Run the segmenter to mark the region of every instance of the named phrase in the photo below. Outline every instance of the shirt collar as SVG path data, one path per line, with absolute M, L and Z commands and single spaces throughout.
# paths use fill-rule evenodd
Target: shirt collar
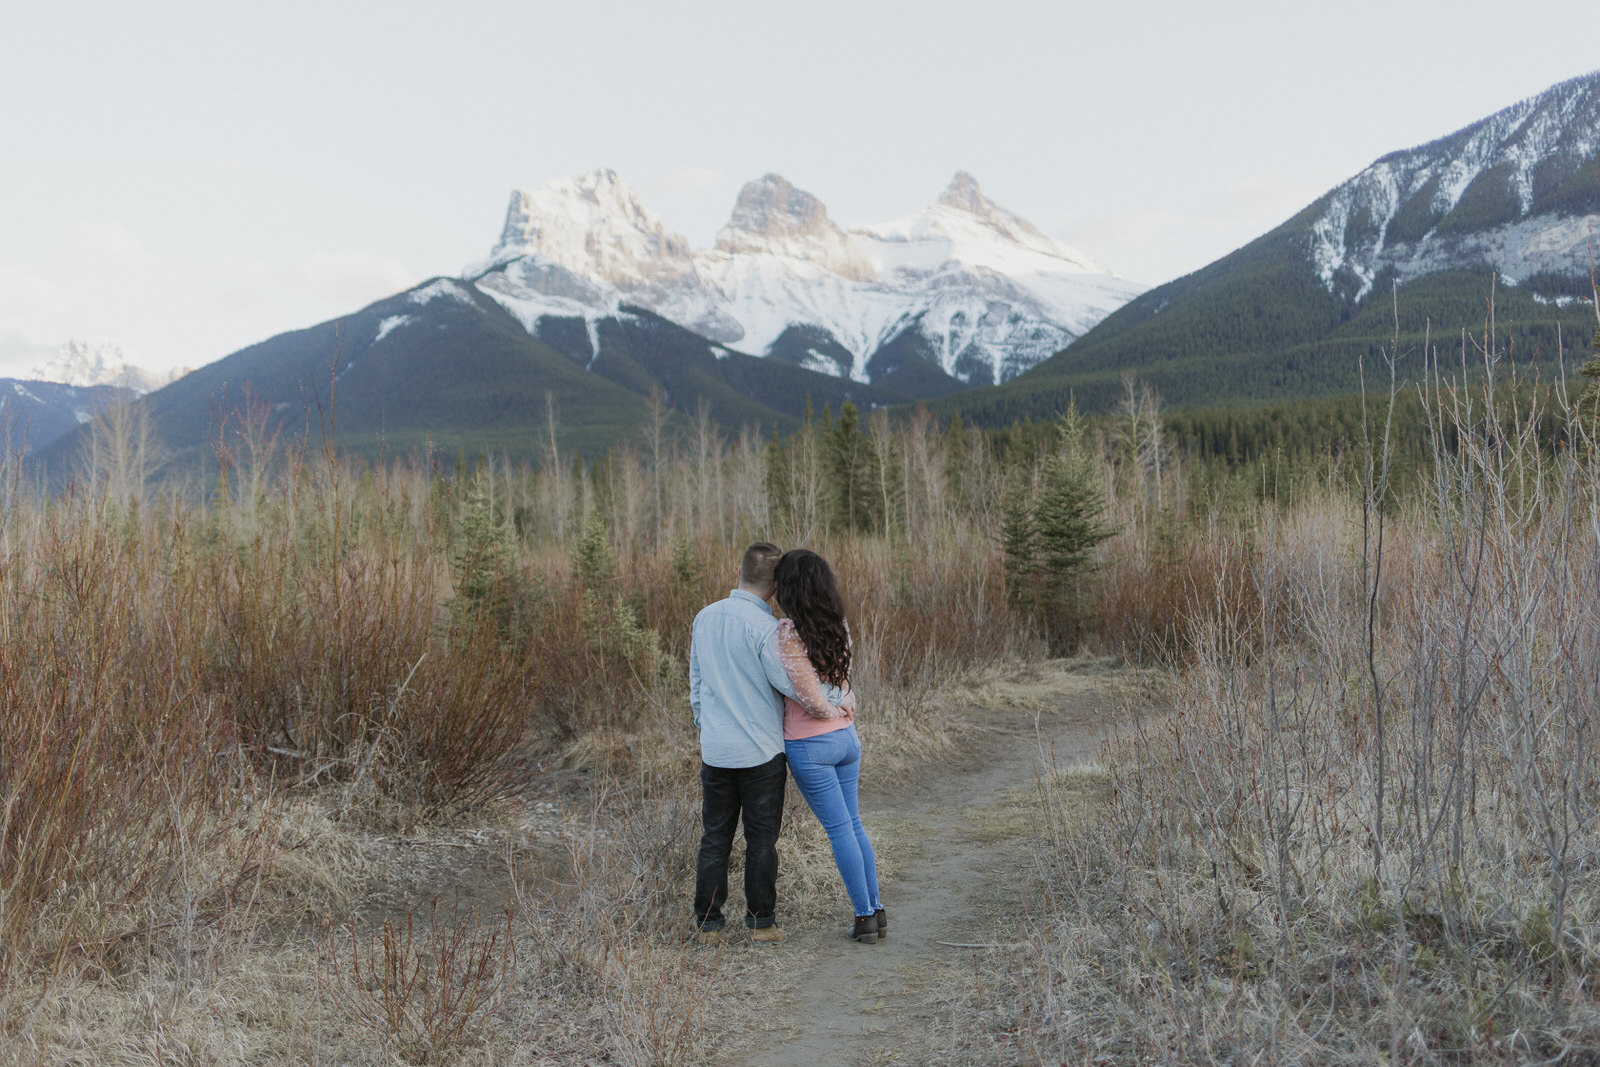
M 753 602 L 758 605 L 769 614 L 772 614 L 772 610 L 769 604 L 765 600 L 750 592 L 736 588 L 731 591 L 730 598 L 742 598 Z

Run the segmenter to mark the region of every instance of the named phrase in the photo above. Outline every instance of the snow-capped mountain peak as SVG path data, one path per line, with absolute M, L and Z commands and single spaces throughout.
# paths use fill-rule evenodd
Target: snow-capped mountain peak
M 875 280 L 873 267 L 853 244 L 848 234 L 830 219 L 822 202 L 810 193 L 797 188 L 780 176 L 770 173 L 742 187 L 728 223 L 716 234 L 715 250 L 734 256 L 742 253 L 777 255 L 812 261 L 843 277 L 865 282 Z
M 538 190 L 513 190 L 502 234 L 489 262 L 506 262 L 522 256 L 537 256 L 567 270 L 589 278 L 622 285 L 646 282 L 693 271 L 689 241 L 669 228 L 661 218 L 647 208 L 632 187 L 611 169 L 599 169 L 575 178 L 553 180 Z
M 893 222 L 857 229 L 857 233 L 879 241 L 920 243 L 931 242 L 913 262 L 922 263 L 940 247 L 943 257 L 970 267 L 990 269 L 1006 274 L 1031 271 L 1106 274 L 1112 273 L 1087 255 L 1040 231 L 1036 226 L 988 198 L 970 172 L 959 171 L 933 204 L 917 215 Z M 1046 259 L 1018 261 L 1018 252 L 1031 253 Z
M 131 362 L 127 352 L 119 341 L 105 339 L 74 339 L 63 343 L 49 359 L 28 373 L 28 380 L 57 383 L 80 387 L 111 385 L 128 389 L 141 394 L 162 387 L 182 375 L 181 371 L 165 374 L 149 371 Z
M 965 171 L 958 171 L 945 191 L 934 204 L 934 212 L 944 209 L 965 213 L 1002 239 L 1033 251 L 1060 259 L 1086 271 L 1105 272 L 1104 268 L 1082 253 L 1043 233 L 1031 223 L 996 203 L 983 194 L 975 178 Z
M 937 199 L 935 204 L 965 211 L 975 215 L 984 215 L 990 212 L 994 206 L 983 194 L 975 177 L 965 170 L 959 170 L 953 177 L 950 183 Z
M 757 180 L 746 183 L 741 189 L 729 221 L 718 234 L 716 247 L 727 252 L 752 250 L 764 251 L 758 244 L 753 249 L 747 244 L 772 239 L 843 236 L 843 231 L 829 220 L 825 206 L 813 195 L 792 185 L 779 175 L 770 173 Z
M 963 383 L 982 384 L 1006 380 L 1049 356 L 1144 288 L 1116 276 L 984 196 L 973 176 L 961 171 L 935 203 L 907 220 L 846 231 L 831 219 L 821 200 L 771 172 L 742 187 L 730 217 L 710 249 L 692 250 L 613 171 L 600 171 L 513 193 L 503 233 L 489 260 L 466 274 L 537 334 L 545 317 L 582 318 L 591 323 L 631 305 L 643 307 L 733 350 L 795 361 L 815 370 L 866 381 L 907 366 L 906 359 L 926 360 Z M 895 355 L 874 363 L 888 345 Z

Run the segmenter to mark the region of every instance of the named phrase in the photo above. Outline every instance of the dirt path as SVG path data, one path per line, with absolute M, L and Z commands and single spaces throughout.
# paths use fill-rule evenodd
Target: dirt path
M 1036 775 L 1045 758 L 1062 768 L 1095 760 L 1117 699 L 1105 674 L 1053 673 L 1046 696 L 1034 695 L 1031 711 L 1010 704 L 982 711 L 985 726 L 964 763 L 892 791 L 867 789 L 862 810 L 880 853 L 889 855 L 899 875 L 884 882 L 883 894 L 891 922 L 891 937 L 874 947 L 854 944 L 839 930 L 792 930 L 793 945 L 779 948 L 792 958 L 783 995 L 767 1032 L 723 1060 L 752 1067 L 812 1067 L 819 1064 L 872 1065 L 927 1062 L 952 1026 L 952 1006 L 937 995 L 938 986 L 958 969 L 974 970 L 975 957 L 1017 940 L 1016 920 L 1030 895 L 1028 841 L 1036 807 Z

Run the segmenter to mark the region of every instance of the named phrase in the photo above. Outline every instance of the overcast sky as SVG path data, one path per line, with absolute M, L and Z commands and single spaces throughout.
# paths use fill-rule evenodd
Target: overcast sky
M 69 337 L 116 337 L 147 367 L 197 366 L 276 333 L 316 323 L 482 257 L 498 235 L 509 190 L 606 166 L 617 169 L 658 213 L 699 247 L 710 244 L 743 182 L 772 170 L 818 196 L 845 227 L 901 217 L 932 201 L 957 169 L 971 170 L 991 197 L 1127 277 L 1154 285 L 1197 268 L 1257 236 L 1386 152 L 1428 141 L 1600 64 L 1592 12 L 1567 0 L 1410 2 L 962 2 L 612 3 L 415 2 L 63 3 L 0 5 L 0 375 L 21 372 Z

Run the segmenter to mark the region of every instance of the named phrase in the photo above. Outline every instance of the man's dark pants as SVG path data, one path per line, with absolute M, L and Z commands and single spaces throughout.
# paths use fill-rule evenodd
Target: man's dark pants
M 777 852 L 787 776 L 787 760 L 782 752 L 766 763 L 750 768 L 719 768 L 702 763 L 703 831 L 698 860 L 694 910 L 696 922 L 702 930 L 721 930 L 726 923 L 721 909 L 726 898 L 729 858 L 736 826 L 742 818 L 746 846 L 745 869 L 746 927 L 767 928 L 775 923 Z

